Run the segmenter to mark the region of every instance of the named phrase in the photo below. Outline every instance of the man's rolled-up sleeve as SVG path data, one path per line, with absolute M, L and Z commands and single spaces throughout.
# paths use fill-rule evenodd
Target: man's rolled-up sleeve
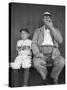
M 54 38 L 60 45 L 63 41 L 63 38 L 60 32 L 57 28 L 55 28 L 52 33 L 54 37 Z

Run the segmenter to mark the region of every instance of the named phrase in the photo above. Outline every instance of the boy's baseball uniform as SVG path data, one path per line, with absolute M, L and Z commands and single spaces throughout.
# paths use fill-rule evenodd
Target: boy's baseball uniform
M 29 39 L 25 39 L 27 40 L 19 40 L 17 43 L 17 47 L 18 55 L 15 59 L 14 63 L 11 63 L 11 67 L 14 69 L 20 69 L 21 65 L 23 69 L 24 68 L 30 68 L 31 66 L 31 45 L 32 41 Z

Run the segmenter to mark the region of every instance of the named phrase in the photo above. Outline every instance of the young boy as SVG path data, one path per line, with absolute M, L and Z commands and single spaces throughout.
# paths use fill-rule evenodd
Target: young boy
M 18 40 L 17 43 L 16 50 L 18 51 L 18 55 L 15 59 L 13 63 L 12 62 L 10 66 L 14 69 L 20 69 L 20 67 L 24 68 L 24 86 L 27 86 L 28 82 L 29 74 L 29 69 L 31 66 L 31 42 L 33 42 L 29 39 L 28 39 L 30 36 L 28 29 L 24 28 L 25 29 L 21 29 L 20 32 L 21 36 L 21 40 Z

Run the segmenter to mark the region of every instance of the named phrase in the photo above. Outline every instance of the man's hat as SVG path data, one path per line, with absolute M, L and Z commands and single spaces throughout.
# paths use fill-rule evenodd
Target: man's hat
M 52 16 L 51 13 L 47 12 L 44 12 L 43 15 L 46 16 Z

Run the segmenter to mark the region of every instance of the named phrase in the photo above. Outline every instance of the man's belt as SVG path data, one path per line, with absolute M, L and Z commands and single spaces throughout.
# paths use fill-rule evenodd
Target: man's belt
M 53 48 L 56 46 L 48 45 L 42 45 L 40 48 L 40 52 L 44 54 L 45 55 L 51 56 L 50 55 L 52 54 L 53 50 Z

